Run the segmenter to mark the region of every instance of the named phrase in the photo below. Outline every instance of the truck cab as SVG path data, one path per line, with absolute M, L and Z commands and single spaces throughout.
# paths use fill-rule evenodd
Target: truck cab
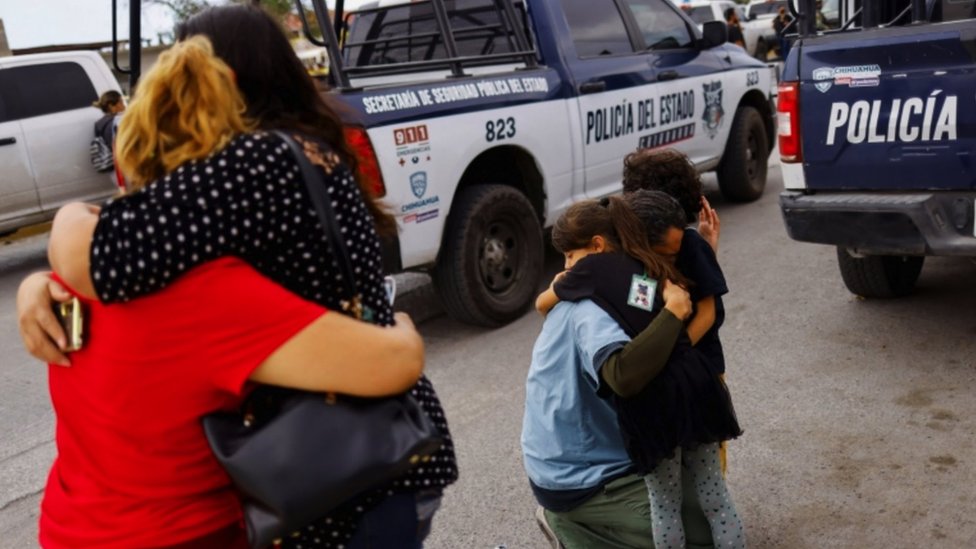
M 976 2 L 969 0 L 866 0 L 858 7 L 841 2 L 842 26 L 835 30 L 816 30 L 813 1 L 802 1 L 799 14 L 801 30 L 786 62 L 779 94 L 779 139 L 785 190 L 779 199 L 788 234 L 795 240 L 836 246 L 842 279 L 851 292 L 866 297 L 897 297 L 912 292 L 926 255 L 976 256 L 974 213 L 976 202 L 976 114 L 971 77 L 976 67 L 972 44 L 976 31 Z
M 91 105 L 103 92 L 120 88 L 102 57 L 95 53 L 74 51 L 6 57 L 0 57 L 0 174 L 0 234 L 50 219 L 60 206 L 70 201 L 98 202 L 118 191 L 110 175 L 97 172 L 90 163 L 89 150 L 94 124 L 103 114 Z

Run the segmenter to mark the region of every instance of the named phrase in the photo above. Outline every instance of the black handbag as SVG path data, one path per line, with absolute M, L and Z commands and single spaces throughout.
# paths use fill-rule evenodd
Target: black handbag
M 443 443 L 439 432 L 414 398 L 407 393 L 389 398 L 358 398 L 262 387 L 238 412 L 210 414 L 202 419 L 205 435 L 214 454 L 243 496 L 245 520 L 249 542 L 255 548 L 265 547 L 329 513 L 337 507 L 372 488 L 381 486 L 402 475 L 414 465 L 429 458 Z M 308 160 L 299 145 L 288 134 L 274 132 L 288 144 L 299 163 L 303 177 L 326 233 L 328 243 L 342 270 L 347 299 L 341 306 L 351 315 L 361 319 L 362 310 L 345 244 L 338 229 L 322 175 Z

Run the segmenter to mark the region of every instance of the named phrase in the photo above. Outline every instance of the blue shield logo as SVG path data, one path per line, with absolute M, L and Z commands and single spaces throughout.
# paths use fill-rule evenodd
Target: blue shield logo
M 423 197 L 426 191 L 427 185 L 427 176 L 426 172 L 422 171 L 413 174 L 409 177 L 412 192 L 418 199 Z
M 815 69 L 812 73 L 813 78 L 815 81 L 815 88 L 822 93 L 826 93 L 831 87 L 834 76 L 834 72 L 832 68 L 822 67 Z

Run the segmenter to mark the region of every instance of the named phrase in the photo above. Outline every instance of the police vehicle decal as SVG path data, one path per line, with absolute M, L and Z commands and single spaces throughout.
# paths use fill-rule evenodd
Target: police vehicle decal
M 822 93 L 826 93 L 833 85 L 854 87 L 878 87 L 882 71 L 880 66 L 876 64 L 868 65 L 833 67 L 821 67 L 813 70 L 812 75 L 816 89 Z
M 572 90 L 561 84 L 558 74 L 553 69 L 543 69 L 513 76 L 485 77 L 473 77 L 460 82 L 443 79 L 418 85 L 389 87 L 362 92 L 344 92 L 343 99 L 357 113 L 353 121 L 373 126 L 383 125 L 391 123 L 401 124 L 424 120 L 432 116 L 448 116 L 454 114 L 511 107 L 530 102 L 534 104 L 568 97 Z
M 396 148 L 397 163 L 402 167 L 409 165 L 416 165 L 422 162 L 431 162 L 429 136 L 426 124 L 417 125 L 398 128 L 393 129 L 394 140 Z
M 579 132 L 583 145 L 586 196 L 597 197 L 620 191 L 621 159 L 627 154 L 640 148 L 674 147 L 684 153 L 697 165 L 707 165 L 716 161 L 721 152 L 714 143 L 724 143 L 728 136 L 730 124 L 725 120 L 734 114 L 742 95 L 749 89 L 745 85 L 756 67 L 745 68 L 701 75 L 578 96 L 581 124 Z M 771 75 L 768 70 L 759 72 L 760 85 L 770 86 Z
M 843 141 L 854 144 L 864 143 L 921 142 L 955 141 L 957 137 L 957 121 L 958 99 L 957 95 L 944 95 L 941 90 L 934 90 L 927 98 L 915 97 L 886 100 L 860 100 L 853 103 L 835 102 L 831 103 L 826 140 L 828 146 Z
M 703 84 L 703 94 L 705 101 L 705 107 L 702 119 L 703 120 L 704 129 L 711 139 L 714 139 L 722 125 L 724 117 L 724 110 L 722 106 L 722 85 L 721 81 L 714 81 Z
M 577 124 L 574 117 L 568 116 L 569 100 L 552 100 L 456 114 L 425 117 L 423 123 L 400 123 L 366 129 L 376 152 L 387 193 L 383 199 L 398 220 L 401 258 L 405 266 L 428 263 L 436 258 L 444 226 L 460 180 L 470 163 L 482 153 L 496 147 L 517 147 L 531 152 L 545 181 L 548 212 L 561 211 L 582 193 L 581 159 L 573 152 L 580 146 L 571 136 L 571 128 Z M 490 142 L 487 133 L 489 125 L 496 135 Z

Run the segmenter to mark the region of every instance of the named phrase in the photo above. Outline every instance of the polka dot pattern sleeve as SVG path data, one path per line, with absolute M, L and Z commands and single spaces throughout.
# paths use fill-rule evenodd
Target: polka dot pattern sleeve
M 112 200 L 102 209 L 92 242 L 91 275 L 98 297 L 105 302 L 126 301 L 159 290 L 195 266 L 221 256 L 237 256 L 274 281 L 302 297 L 338 311 L 344 291 L 338 266 L 325 241 L 325 234 L 300 174 L 299 166 L 283 141 L 271 134 L 257 133 L 239 136 L 220 151 L 203 160 L 188 163 L 140 191 Z M 327 188 L 347 248 L 365 308 L 371 311 L 373 323 L 392 325 L 393 315 L 384 290 L 380 243 L 356 180 L 333 152 L 309 139 L 302 139 L 310 160 L 324 170 Z M 311 526 L 308 532 L 292 540 L 295 547 L 343 547 L 360 516 L 387 493 L 443 488 L 457 480 L 457 469 L 452 442 L 443 410 L 431 383 L 423 376 L 411 392 L 439 429 L 447 442 L 432 459 L 382 490 Z

